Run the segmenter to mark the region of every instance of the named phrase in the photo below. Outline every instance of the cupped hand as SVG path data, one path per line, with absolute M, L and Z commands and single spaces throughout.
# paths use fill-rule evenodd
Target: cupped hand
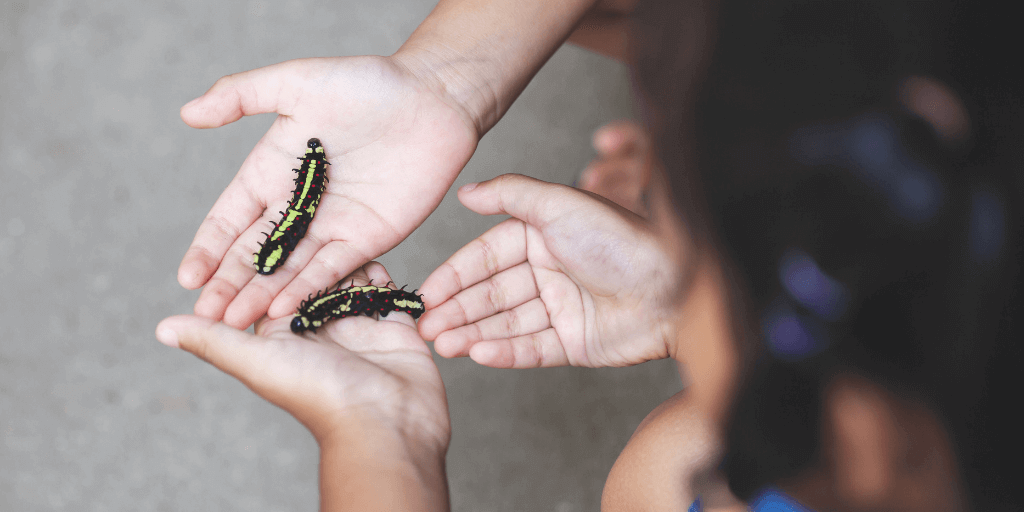
M 421 289 L 428 310 L 419 322 L 420 333 L 445 357 L 468 356 L 480 364 L 494 367 L 515 368 L 568 365 L 592 367 L 625 366 L 670 356 L 675 311 L 680 295 L 686 251 L 677 223 L 646 220 L 602 198 L 565 186 L 547 183 L 518 175 L 505 175 L 483 183 L 463 186 L 458 197 L 469 209 L 485 215 L 507 214 L 512 216 L 454 254 L 428 277 Z
M 169 346 L 182 348 L 238 379 L 259 395 L 290 413 L 307 427 L 322 445 L 331 441 L 331 436 L 357 423 L 359 428 L 384 429 L 443 454 L 450 437 L 450 424 L 444 388 L 428 347 L 418 334 L 413 319 L 405 313 L 393 313 L 379 320 L 362 316 L 331 321 L 316 333 L 294 334 L 289 329 L 290 318 L 271 320 L 265 317 L 258 322 L 253 335 L 203 317 L 193 316 L 175 316 L 161 321 L 156 330 L 158 339 Z M 360 285 L 372 280 L 381 283 L 391 281 L 383 267 L 374 261 L 345 279 Z
M 290 314 L 309 293 L 322 289 L 400 243 L 434 210 L 474 151 L 480 135 L 464 111 L 392 57 L 339 57 L 295 60 L 224 77 L 207 92 L 180 109 L 183 120 L 194 128 L 220 127 L 248 115 L 275 112 L 278 117 L 241 166 L 200 227 L 179 268 L 178 280 L 186 289 L 205 286 L 193 310 L 198 315 L 242 329 L 266 313 L 273 319 Z M 325 148 L 330 181 L 309 230 L 282 267 L 270 276 L 257 275 L 252 259 L 260 244 L 291 198 L 294 173 L 309 138 L 318 137 Z

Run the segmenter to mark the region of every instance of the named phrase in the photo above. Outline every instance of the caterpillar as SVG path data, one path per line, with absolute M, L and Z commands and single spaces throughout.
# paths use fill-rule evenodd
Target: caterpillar
M 271 274 L 284 263 L 308 229 L 327 184 L 326 166 L 330 164 L 325 158 L 324 149 L 319 139 L 312 138 L 307 141 L 307 148 L 303 157 L 298 157 L 302 162 L 300 169 L 292 169 L 299 175 L 293 180 L 296 186 L 286 211 L 280 212 L 283 218 L 278 222 L 270 221 L 274 228 L 270 233 L 266 233 L 267 239 L 265 243 L 259 243 L 261 250 L 254 254 L 254 263 L 259 274 L 267 275 Z
M 297 334 L 309 329 L 314 332 L 329 320 L 361 315 L 371 316 L 375 313 L 386 315 L 395 311 L 409 313 L 416 320 L 425 310 L 421 296 L 412 291 L 375 286 L 371 284 L 325 290 L 310 297 L 300 305 L 290 325 L 291 331 Z

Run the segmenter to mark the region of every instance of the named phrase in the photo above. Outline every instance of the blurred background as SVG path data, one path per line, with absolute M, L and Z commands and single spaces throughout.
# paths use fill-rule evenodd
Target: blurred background
M 190 311 L 198 294 L 179 287 L 175 271 L 200 222 L 274 116 L 248 118 L 214 131 L 189 129 L 178 117 L 179 106 L 204 92 L 220 76 L 300 57 L 393 53 L 434 6 L 430 0 L 242 2 L 191 0 L 168 2 L 2 1 L 0 14 L 0 334 L 0 510 L 136 510 L 271 511 L 317 509 L 317 445 L 293 418 L 193 356 L 161 346 L 152 333 L 160 318 Z M 448 465 L 453 511 L 549 510 L 567 512 L 598 509 L 603 482 L 614 459 L 640 421 L 653 407 L 682 388 L 674 366 L 666 360 L 625 369 L 492 370 L 467 360 L 438 360 L 449 395 L 454 430 Z M 631 116 L 627 74 L 622 64 L 567 46 L 554 55 L 500 124 L 487 135 L 455 186 L 513 171 L 568 185 L 593 156 L 589 135 L 604 122 Z M 502 219 L 472 215 L 451 193 L 420 229 L 382 260 L 396 280 L 415 288 L 451 253 Z

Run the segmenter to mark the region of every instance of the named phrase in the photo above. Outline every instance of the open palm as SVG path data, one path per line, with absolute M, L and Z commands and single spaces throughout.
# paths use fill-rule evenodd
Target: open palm
M 356 419 L 368 418 L 381 423 L 379 427 L 405 433 L 411 432 L 433 446 L 447 447 L 450 430 L 444 387 L 429 349 L 417 332 L 413 319 L 406 314 L 394 313 L 378 321 L 367 317 L 347 318 L 330 322 L 316 333 L 294 334 L 289 329 L 289 318 L 271 320 L 266 317 L 256 324 L 255 335 L 197 316 L 179 316 L 166 319 L 157 327 L 157 335 L 164 342 L 185 349 L 240 380 L 258 394 L 296 417 L 323 443 L 338 428 Z M 387 274 L 379 264 L 367 265 L 374 280 L 389 280 Z M 358 283 L 367 283 L 367 275 L 361 269 L 355 276 Z
M 678 253 L 650 222 L 593 195 L 564 186 L 545 183 L 524 176 L 506 175 L 459 192 L 461 202 L 479 214 L 508 214 L 512 216 L 463 248 L 431 274 L 421 289 L 429 311 L 419 321 L 420 334 L 435 342 L 435 350 L 445 357 L 468 356 L 487 366 L 514 368 L 569 365 L 593 367 L 630 365 L 668 356 L 668 339 L 680 288 Z
M 205 94 L 182 108 L 182 117 L 191 127 L 214 128 L 253 114 L 275 112 L 280 115 L 255 147 L 203 222 L 179 268 L 178 281 L 189 290 L 206 285 L 195 306 L 196 314 L 243 329 L 265 313 L 274 319 L 289 314 L 310 293 L 330 285 L 363 264 L 393 248 L 418 227 L 435 208 L 475 150 L 479 135 L 464 113 L 388 57 L 341 57 L 296 60 L 222 78 Z M 278 220 L 292 195 L 292 170 L 310 137 L 320 138 L 325 148 L 330 182 L 307 233 L 285 263 L 271 276 L 257 276 L 252 260 L 273 220 Z

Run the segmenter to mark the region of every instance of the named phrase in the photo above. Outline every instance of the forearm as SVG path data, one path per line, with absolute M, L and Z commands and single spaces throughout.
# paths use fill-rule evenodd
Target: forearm
M 449 511 L 448 493 L 445 469 L 445 448 L 429 442 L 411 442 L 399 435 L 383 429 L 350 427 L 329 441 L 320 441 L 320 491 L 322 512 L 396 510 L 416 512 Z
M 536 73 L 570 34 L 596 0 L 442 0 L 393 57 L 454 102 L 482 136 L 500 119 Z

